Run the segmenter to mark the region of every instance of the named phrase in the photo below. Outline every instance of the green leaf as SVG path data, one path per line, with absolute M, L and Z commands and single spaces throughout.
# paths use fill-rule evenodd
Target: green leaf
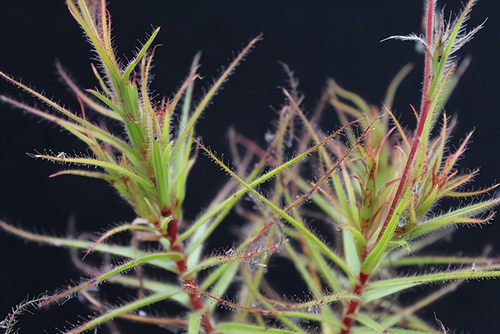
M 129 177 L 133 180 L 137 182 L 145 191 L 152 192 L 153 190 L 152 185 L 150 181 L 145 179 L 138 175 L 128 169 L 122 167 L 115 164 L 102 161 L 97 159 L 83 158 L 77 158 L 52 156 L 43 154 L 34 154 L 34 157 L 62 163 L 73 163 L 79 165 L 89 165 L 103 168 L 109 171 L 113 171 L 118 173 Z
M 188 333 L 191 334 L 199 334 L 203 316 L 204 310 L 205 309 L 199 309 L 201 310 L 194 311 L 189 314 L 189 326 Z
M 141 60 L 145 55 L 147 51 L 152 44 L 153 42 L 160 30 L 160 27 L 157 27 L 146 42 L 139 51 L 136 56 L 134 60 L 131 62 L 129 64 L 126 68 L 123 73 L 123 77 L 126 82 L 128 82 L 131 73 L 134 69 L 135 67 Z
M 482 257 L 451 256 L 442 256 L 437 255 L 433 256 L 419 256 L 405 257 L 400 259 L 390 260 L 383 264 L 391 267 L 404 266 L 422 266 L 427 265 L 432 266 L 442 264 L 447 265 L 452 264 L 473 265 L 477 265 L 479 266 L 484 265 L 489 267 L 487 268 L 495 268 L 496 265 L 500 264 L 500 259 L 496 258 Z
M 359 257 L 358 251 L 363 245 L 359 245 L 361 240 L 365 241 L 364 240 L 361 234 L 354 227 L 350 226 L 343 226 L 342 229 L 342 236 L 345 260 L 350 269 L 355 273 L 359 273 L 361 265 Z M 356 241 L 359 243 L 357 248 Z
M 61 247 L 68 247 L 86 250 L 96 244 L 92 241 L 74 240 L 74 239 L 49 236 L 33 233 L 20 229 L 8 224 L 5 222 L 0 220 L 0 227 L 6 231 L 24 239 L 49 245 Z M 93 250 L 99 252 L 113 255 L 122 256 L 128 258 L 135 259 L 146 256 L 149 253 L 126 246 L 121 246 L 101 243 L 95 246 Z M 148 263 L 173 272 L 177 272 L 177 268 L 172 260 L 167 257 L 148 261 Z
M 427 334 L 434 333 L 438 334 L 441 332 L 433 332 L 417 330 L 410 329 L 394 328 L 391 328 L 387 329 L 386 333 L 397 334 Z M 352 333 L 355 334 L 371 334 L 373 333 L 373 329 L 365 327 L 353 327 L 352 329 Z
M 500 198 L 498 198 L 478 203 L 465 206 L 457 209 L 453 209 L 448 212 L 431 218 L 421 223 L 413 229 L 409 231 L 409 236 L 412 238 L 427 234 L 445 226 L 458 223 L 482 223 L 490 219 L 491 215 L 485 219 L 477 218 L 473 218 L 473 217 L 484 213 L 496 206 L 500 203 Z
M 376 245 L 374 249 L 370 252 L 362 266 L 361 271 L 366 274 L 372 274 L 377 267 L 382 259 L 386 254 L 386 250 L 388 245 L 392 238 L 399 218 L 408 200 L 410 195 L 410 191 L 407 191 L 402 199 L 397 206 L 394 214 L 391 218 L 387 227 L 384 231 L 382 236 L 379 241 Z
M 174 296 L 179 293 L 184 292 L 180 288 L 178 291 L 174 292 L 169 291 L 156 293 L 126 304 L 101 315 L 65 333 L 72 334 L 82 333 L 97 326 L 106 322 L 107 321 L 120 316 L 121 315 L 135 311 L 143 307 L 165 300 Z
M 169 185 L 170 161 L 170 149 L 172 146 L 173 142 L 171 142 L 165 146 L 163 153 L 162 154 L 159 141 L 159 137 L 158 139 L 152 141 L 152 148 L 151 152 L 152 158 L 153 168 L 155 176 L 157 193 L 158 194 L 160 210 L 162 211 L 171 208 L 171 201 L 170 199 L 171 193 Z
M 363 292 L 363 302 L 367 303 L 384 297 L 419 285 L 437 282 L 445 282 L 451 280 L 466 280 L 484 278 L 489 278 L 500 277 L 500 271 L 493 271 L 477 269 L 465 269 L 463 270 L 459 270 L 447 272 L 441 272 L 424 275 L 419 275 L 382 280 L 370 284 Z
M 216 333 L 227 334 L 233 334 L 248 333 L 255 334 L 259 333 L 272 334 L 294 334 L 298 332 L 288 330 L 272 328 L 266 326 L 266 327 L 257 326 L 238 323 L 220 323 L 216 328 Z
M 358 313 L 355 317 L 355 320 L 366 326 L 368 328 L 372 330 L 372 333 L 387 333 L 386 329 L 375 321 L 369 315 L 365 314 Z

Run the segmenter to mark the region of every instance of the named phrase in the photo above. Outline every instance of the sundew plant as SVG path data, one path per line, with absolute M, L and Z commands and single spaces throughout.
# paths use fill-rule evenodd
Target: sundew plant
M 451 234 L 457 225 L 479 226 L 490 222 L 500 199 L 492 195 L 497 185 L 479 189 L 471 185 L 477 170 L 466 172 L 456 166 L 463 155 L 473 133 L 466 133 L 456 147 L 447 145 L 457 121 L 443 108 L 469 63 L 458 58 L 460 48 L 484 26 L 464 27 L 475 1 L 468 1 L 461 12 L 449 15 L 432 0 L 426 0 L 422 34 L 388 36 L 386 44 L 399 40 L 415 43 L 423 50 L 423 70 L 420 106 L 409 106 L 415 126 L 403 124 L 392 107 L 397 88 L 411 67 L 403 67 L 389 86 L 381 106 L 371 105 L 330 79 L 315 111 L 306 113 L 297 80 L 287 65 L 288 85 L 280 90 L 286 101 L 277 112 L 277 118 L 266 135 L 266 147 L 232 130 L 228 133 L 230 156 L 213 152 L 197 131 L 199 120 L 225 82 L 258 43 L 262 36 L 251 39 L 205 90 L 197 90 L 204 78 L 198 73 L 200 54 L 195 56 L 178 90 L 162 98 L 151 91 L 153 60 L 160 50 L 154 40 L 161 31 L 156 27 L 137 49 L 133 58 L 125 61 L 115 54 L 110 15 L 105 1 L 67 0 L 68 11 L 83 30 L 95 53 L 91 67 L 97 85 L 91 89 L 80 87 L 59 63 L 57 67 L 60 77 L 79 103 L 74 111 L 11 75 L 0 71 L 0 77 L 40 102 L 36 106 L 0 94 L 1 102 L 58 126 L 85 144 L 88 150 L 82 153 L 49 150 L 28 152 L 26 158 L 59 163 L 62 169 L 49 177 L 77 176 L 97 179 L 110 185 L 135 213 L 134 221 L 116 223 L 94 237 L 86 235 L 37 233 L 1 219 L 1 231 L 41 244 L 67 247 L 82 277 L 79 281 L 19 302 L 0 324 L 6 333 L 17 333 L 30 312 L 49 312 L 75 296 L 94 313 L 56 330 L 65 333 L 93 332 L 106 328 L 112 333 L 127 333 L 127 321 L 143 325 L 146 332 L 155 326 L 167 333 L 444 333 L 453 325 L 418 317 L 420 312 L 467 280 L 500 277 L 499 259 L 486 254 L 479 256 L 429 254 L 425 249 Z M 187 181 L 198 159 L 209 159 L 229 176 L 209 204 L 200 203 L 197 213 L 186 212 Z M 282 264 L 277 258 L 293 263 L 295 275 L 288 280 L 305 286 L 305 297 L 282 295 L 277 281 L 267 274 L 270 267 Z M 208 242 L 235 215 L 245 222 L 235 227 L 239 239 L 230 247 L 213 249 Z M 336 110 L 339 125 L 328 129 L 321 122 L 325 109 Z M 100 292 L 112 286 L 125 292 L 118 297 Z M 415 289 L 426 292 L 408 299 L 404 294 Z

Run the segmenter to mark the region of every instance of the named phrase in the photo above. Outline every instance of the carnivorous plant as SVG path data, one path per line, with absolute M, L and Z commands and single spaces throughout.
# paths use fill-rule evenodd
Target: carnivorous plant
M 288 66 L 283 65 L 289 76 L 289 86 L 281 90 L 286 99 L 264 147 L 234 131 L 229 132 L 231 155 L 230 162 L 213 152 L 197 133 L 197 123 L 218 90 L 262 37 L 256 36 L 239 52 L 199 100 L 194 99 L 197 83 L 203 79 L 198 73 L 199 53 L 178 90 L 166 98 L 156 99 L 150 88 L 153 58 L 158 51 L 154 42 L 161 29 L 156 28 L 127 63 L 116 57 L 111 32 L 111 17 L 104 0 L 66 0 L 70 13 L 84 31 L 95 52 L 95 63 L 91 65 L 98 86 L 92 89 L 81 89 L 58 63 L 59 74 L 81 106 L 73 111 L 2 71 L 0 77 L 41 101 L 43 109 L 0 94 L 1 101 L 59 126 L 89 147 L 86 153 L 39 151 L 29 152 L 27 157 L 61 164 L 61 170 L 49 177 L 75 175 L 106 181 L 134 211 L 137 219 L 112 226 L 97 238 L 38 234 L 0 220 L 0 229 L 30 241 L 79 250 L 73 261 L 82 272 L 82 280 L 68 287 L 21 302 L 0 324 L 9 333 L 14 333 L 22 312 L 32 308 L 49 308 L 77 295 L 96 315 L 59 330 L 66 333 L 79 333 L 105 326 L 118 333 L 115 318 L 159 327 L 175 333 L 445 333 L 446 325 L 424 321 L 416 313 L 469 279 L 500 277 L 498 258 L 485 257 L 422 255 L 421 250 L 450 234 L 456 224 L 477 225 L 489 222 L 500 199 L 489 195 L 498 185 L 475 191 L 468 187 L 478 170 L 463 174 L 456 166 L 473 134 L 468 132 L 457 148 L 451 150 L 447 145 L 456 122 L 443 108 L 468 62 L 459 62 L 456 54 L 483 26 L 466 30 L 465 23 L 475 1 L 469 0 L 461 12 L 447 20 L 433 0 L 425 2 L 424 35 L 391 36 L 387 39 L 415 42 L 423 48 L 424 64 L 420 106 L 412 107 L 416 125 L 412 130 L 400 122 L 391 107 L 397 86 L 410 70 L 405 66 L 395 77 L 381 106 L 368 105 L 363 99 L 330 80 L 314 114 L 305 113 L 297 82 Z M 230 177 L 204 211 L 194 219 L 187 219 L 184 205 L 188 177 L 196 160 L 208 157 Z M 297 274 L 289 280 L 305 285 L 307 298 L 283 296 L 268 273 L 269 266 L 291 261 Z M 238 242 L 227 248 L 207 251 L 208 240 L 235 213 L 246 222 L 238 228 Z M 440 283 L 440 287 L 408 303 L 397 298 L 415 287 Z M 105 299 L 96 288 L 118 286 L 134 294 L 132 298 Z M 326 107 L 336 110 L 340 126 L 334 129 L 321 127 L 321 118 Z M 446 197 L 462 199 L 459 204 L 439 206 Z M 97 255 L 104 265 L 95 267 L 86 260 Z M 113 241 L 122 234 L 128 237 L 126 244 Z

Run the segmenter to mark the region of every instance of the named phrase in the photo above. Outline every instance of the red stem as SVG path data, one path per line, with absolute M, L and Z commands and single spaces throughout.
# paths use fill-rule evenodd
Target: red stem
M 343 327 L 340 334 L 351 334 L 351 328 L 354 322 L 354 316 L 360 304 L 360 300 L 351 300 L 347 302 L 347 310 L 345 315 L 344 315 L 342 323 Z M 360 296 L 364 288 L 369 277 L 369 275 L 360 272 L 359 278 L 359 282 L 354 286 L 353 293 L 358 296 Z
M 428 92 L 431 81 L 432 73 L 432 54 L 426 50 L 425 58 L 424 79 L 423 84 L 421 108 L 419 120 L 410 152 L 400 181 L 390 208 L 375 244 L 379 243 L 393 215 L 410 173 L 414 158 L 420 143 L 421 138 L 428 116 L 431 102 L 429 99 Z M 343 327 L 340 334 L 350 334 L 352 325 L 354 324 L 354 317 L 361 302 L 360 300 L 351 300 L 347 302 L 347 310 L 343 318 Z M 427 5 L 426 43 L 430 49 L 433 36 L 434 4 L 434 0 L 428 0 Z M 353 291 L 355 295 L 360 296 L 371 273 L 365 273 L 361 272 L 359 276 L 358 283 L 354 286 Z
M 192 311 L 197 311 L 203 309 L 203 303 L 201 298 L 197 291 L 193 289 L 186 289 L 188 293 Z M 207 334 L 213 333 L 214 329 L 210 322 L 210 317 L 209 310 L 206 310 L 203 315 L 201 320 L 201 324 Z M 187 271 L 187 255 L 181 260 L 176 262 L 180 276 Z M 186 282 L 185 286 L 195 286 L 195 278 L 189 278 L 184 282 Z M 181 247 L 179 246 L 179 251 L 182 251 Z
M 416 132 L 408 158 L 407 162 L 392 203 L 381 230 L 378 236 L 375 244 L 379 243 L 393 215 L 408 177 L 417 149 L 418 149 L 424 126 L 427 120 L 430 107 L 430 101 L 428 96 L 428 92 L 432 76 L 431 69 L 432 55 L 428 50 L 425 55 L 425 63 L 421 110 Z M 427 11 L 426 42 L 429 47 L 431 47 L 433 30 L 434 10 L 434 0 L 429 0 L 427 4 Z
M 178 219 L 174 218 L 168 222 L 168 225 L 166 231 L 162 230 L 159 221 L 155 221 L 155 225 L 161 234 L 170 241 L 170 251 L 182 253 L 183 251 L 181 244 L 175 245 L 178 235 L 178 227 L 179 223 Z M 193 311 L 197 311 L 203 308 L 203 303 L 198 293 L 194 290 L 190 289 L 185 289 L 188 291 L 190 304 Z M 209 312 L 207 309 L 203 315 L 201 324 L 205 331 L 205 333 L 211 333 L 215 330 L 210 323 Z M 179 276 L 181 276 L 188 270 L 187 261 L 187 253 L 182 259 L 176 262 Z M 171 209 L 165 208 L 162 212 L 162 217 L 169 217 L 172 213 Z M 195 277 L 190 277 L 185 280 L 190 285 L 195 285 Z
M 424 102 L 428 100 L 428 93 L 429 85 L 431 81 L 431 65 L 432 55 L 426 50 L 425 64 L 424 75 L 423 89 L 422 100 L 422 104 L 421 108 L 423 113 L 423 106 Z M 435 5 L 434 0 L 429 0 L 427 4 L 427 15 L 426 38 L 426 43 L 429 48 L 431 47 L 432 39 L 433 35 L 434 17 L 434 7 Z

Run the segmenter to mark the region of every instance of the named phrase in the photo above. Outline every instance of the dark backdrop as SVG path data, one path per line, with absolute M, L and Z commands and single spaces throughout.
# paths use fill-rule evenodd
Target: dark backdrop
M 227 152 L 226 131 L 230 126 L 261 143 L 270 121 L 277 117 L 270 106 L 279 107 L 284 99 L 278 87 L 284 85 L 286 77 L 277 61 L 286 62 L 300 79 L 300 90 L 306 95 L 305 110 L 313 110 L 328 77 L 332 77 L 345 88 L 356 91 L 371 103 L 380 104 L 388 84 L 397 71 L 408 62 L 415 62 L 416 68 L 403 83 L 395 102 L 395 111 L 406 124 L 413 124 L 409 103 L 418 107 L 422 62 L 412 43 L 380 40 L 394 34 L 420 33 L 422 1 L 122 1 L 114 0 L 110 5 L 118 55 L 132 58 L 134 50 L 156 26 L 163 26 L 156 42 L 164 45 L 156 51 L 153 88 L 160 96 L 174 92 L 186 75 L 193 56 L 199 49 L 203 51 L 201 73 L 206 79 L 198 88 L 207 87 L 222 65 L 227 65 L 233 54 L 252 38 L 261 33 L 265 36 L 215 98 L 199 124 L 198 131 L 205 143 L 218 152 Z M 134 216 L 107 185 L 98 181 L 75 177 L 48 179 L 48 175 L 60 169 L 59 165 L 31 159 L 24 153 L 47 150 L 71 152 L 84 150 L 82 145 L 52 126 L 1 104 L 0 217 L 33 230 L 49 233 L 65 232 L 70 215 L 74 217 L 79 231 L 99 231 L 116 222 L 133 220 Z M 36 1 L 0 0 L 0 68 L 61 102 L 78 108 L 74 99 L 55 74 L 55 60 L 59 60 L 82 87 L 96 86 L 89 64 L 92 52 L 62 1 Z M 474 140 L 460 166 L 466 170 L 481 166 L 481 174 L 476 178 L 477 186 L 487 186 L 498 180 L 498 159 L 500 91 L 500 5 L 497 1 L 482 0 L 474 9 L 468 26 L 476 26 L 488 17 L 485 27 L 460 53 L 473 55 L 473 61 L 447 108 L 448 113 L 458 113 L 460 122 L 455 135 L 454 144 L 468 131 L 475 129 Z M 47 290 L 51 291 L 79 278 L 78 272 L 73 268 L 66 250 L 39 246 L 2 233 L 0 237 L 0 318 L 27 295 L 34 296 Z M 465 333 L 497 333 L 500 326 L 500 281 L 473 281 L 462 285 L 458 292 L 435 303 L 424 314 L 431 322 L 435 314 L 445 325 Z M 494 244 L 493 255 L 500 256 L 500 224 L 494 222 L 481 228 L 460 228 L 453 236 L 452 242 L 437 245 L 440 253 L 455 254 L 460 250 L 478 256 L 487 244 Z M 218 167 L 202 156 L 198 161 L 189 182 L 188 208 L 207 205 L 225 176 Z M 67 305 L 20 318 L 22 333 L 55 332 L 54 327 L 64 328 L 64 318 L 76 323 L 78 317 L 67 315 L 79 303 L 72 299 Z M 27 100 L 18 89 L 1 82 L 1 93 Z M 460 8 L 460 1 L 448 0 L 447 10 Z M 334 118 L 330 118 L 323 128 L 335 128 Z M 124 333 L 133 332 L 133 327 L 125 327 Z

